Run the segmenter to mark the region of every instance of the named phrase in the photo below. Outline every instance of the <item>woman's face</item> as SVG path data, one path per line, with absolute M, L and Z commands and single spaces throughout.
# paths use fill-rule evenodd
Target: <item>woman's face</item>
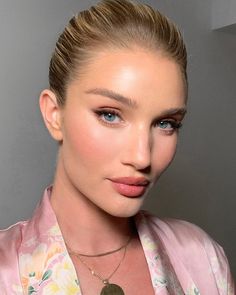
M 114 216 L 125 217 L 131 216 L 137 213 L 150 189 L 173 159 L 175 153 L 179 127 L 185 111 L 185 87 L 179 65 L 172 60 L 158 53 L 153 53 L 139 49 L 131 50 L 106 51 L 100 54 L 86 68 L 83 74 L 68 85 L 65 107 L 60 110 L 62 119 L 61 131 L 62 139 L 59 156 L 60 166 L 59 177 L 63 178 L 69 189 L 86 202 Z

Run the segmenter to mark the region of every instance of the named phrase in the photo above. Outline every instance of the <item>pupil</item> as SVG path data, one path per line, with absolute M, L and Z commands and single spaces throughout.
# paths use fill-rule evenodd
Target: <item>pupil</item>
M 109 112 L 106 116 L 107 120 L 112 121 L 114 120 L 114 115 L 110 113 Z
M 164 121 L 160 122 L 161 127 L 163 128 L 167 128 L 168 124 L 167 122 L 162 122 Z

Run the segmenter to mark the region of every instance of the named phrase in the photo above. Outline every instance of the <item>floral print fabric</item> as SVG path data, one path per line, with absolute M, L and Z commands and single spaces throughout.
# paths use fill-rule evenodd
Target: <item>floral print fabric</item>
M 197 227 L 187 222 L 171 219 L 161 220 L 142 211 L 135 218 L 136 226 L 148 265 L 153 286 L 154 294 L 167 295 L 234 295 L 235 290 L 228 266 L 227 260 L 221 247 L 208 237 L 206 233 Z M 82 295 L 78 278 L 72 262 L 66 248 L 60 229 L 50 203 L 50 196 L 51 188 L 47 188 L 43 198 L 32 218 L 28 221 L 17 223 L 6 230 L 0 231 L 0 292 L 4 295 Z

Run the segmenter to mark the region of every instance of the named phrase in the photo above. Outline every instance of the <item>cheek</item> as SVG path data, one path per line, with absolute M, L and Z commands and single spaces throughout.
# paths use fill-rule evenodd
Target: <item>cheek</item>
M 177 139 L 177 134 L 174 134 L 170 136 L 160 136 L 160 137 L 155 144 L 153 150 L 153 167 L 156 172 L 161 173 L 169 166 L 173 159 L 176 151 Z
M 93 120 L 79 120 L 75 123 L 73 119 L 73 124 L 71 128 L 70 127 L 71 124 L 67 124 L 66 137 L 64 142 L 67 146 L 68 153 L 70 153 L 74 160 L 78 160 L 82 163 L 83 161 L 87 167 L 90 163 L 93 165 L 107 162 L 114 158 L 119 148 L 120 144 L 118 140 L 113 136 L 115 131 L 110 129 L 103 126 L 98 122 L 94 122 L 94 118 Z

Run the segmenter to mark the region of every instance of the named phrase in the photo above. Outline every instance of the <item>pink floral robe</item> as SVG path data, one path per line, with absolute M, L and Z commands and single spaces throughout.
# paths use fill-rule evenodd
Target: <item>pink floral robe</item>
M 155 294 L 166 295 L 233 295 L 235 292 L 226 257 L 221 247 L 217 244 L 204 232 L 196 226 L 184 221 L 169 219 L 161 220 L 145 212 L 141 212 L 134 218 L 148 265 Z M 50 204 L 50 188 L 45 191 L 43 199 L 37 208 L 32 219 L 18 223 L 5 230 L 0 231 L 0 295 L 18 295 L 22 294 L 29 295 L 82 295 L 79 282 L 74 267 L 67 250 L 54 213 Z

